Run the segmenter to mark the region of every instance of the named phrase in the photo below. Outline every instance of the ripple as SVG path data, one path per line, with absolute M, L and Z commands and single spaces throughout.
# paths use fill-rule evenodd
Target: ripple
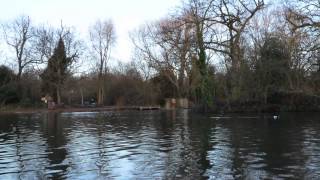
M 283 116 L 280 123 L 276 124 L 265 119 L 259 119 L 257 115 L 221 116 L 213 116 L 209 118 L 197 115 L 188 117 L 188 113 L 177 112 L 174 119 L 169 112 L 134 112 L 100 113 L 81 113 L 39 114 L 27 117 L 21 115 L 8 118 L 7 129 L 0 127 L 0 175 L 0 179 L 32 179 L 36 177 L 41 179 L 195 179 L 312 179 L 320 176 L 320 134 L 320 122 L 312 121 L 313 125 L 309 125 L 310 120 L 297 120 L 298 116 L 290 116 L 290 121 Z M 10 124 L 17 124 L 17 131 L 12 132 Z

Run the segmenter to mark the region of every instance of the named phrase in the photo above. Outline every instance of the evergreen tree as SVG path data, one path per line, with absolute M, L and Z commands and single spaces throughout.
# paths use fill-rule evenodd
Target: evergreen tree
M 68 74 L 68 68 L 71 64 L 71 59 L 66 56 L 65 46 L 62 38 L 60 38 L 51 58 L 48 60 L 48 64 L 46 69 L 44 71 L 41 76 L 43 82 L 42 86 L 42 90 L 46 93 L 51 95 L 57 103 L 57 104 L 61 104 L 61 92 L 63 84 Z
M 276 36 L 271 36 L 266 39 L 262 48 L 260 52 L 261 56 L 260 60 L 256 66 L 256 71 L 259 82 L 260 90 L 262 90 L 262 94 L 264 99 L 264 103 L 267 103 L 267 98 L 268 94 L 276 92 L 287 89 L 288 79 L 288 75 L 290 71 L 289 64 L 290 58 L 288 50 L 285 41 Z

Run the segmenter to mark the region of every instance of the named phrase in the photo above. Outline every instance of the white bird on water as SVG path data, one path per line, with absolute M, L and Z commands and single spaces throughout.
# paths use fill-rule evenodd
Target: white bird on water
M 275 115 L 273 117 L 274 121 L 275 120 L 279 119 L 279 116 Z

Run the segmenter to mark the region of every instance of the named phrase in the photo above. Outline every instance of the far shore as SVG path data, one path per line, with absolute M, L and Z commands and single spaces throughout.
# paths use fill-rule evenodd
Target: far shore
M 0 114 L 32 114 L 36 113 L 61 112 L 94 112 L 115 111 L 123 111 L 127 110 L 132 111 L 155 110 L 161 110 L 166 109 L 160 106 L 113 106 L 91 107 L 87 107 L 89 106 L 83 107 L 79 106 L 79 107 L 66 106 L 64 107 L 58 107 L 54 109 L 50 110 L 48 108 L 42 107 L 27 108 L 21 107 L 7 107 L 0 109 Z M 280 106 L 275 108 L 272 106 L 268 107 L 268 106 L 261 110 L 255 106 L 245 106 L 241 107 L 234 107 L 231 109 L 217 109 L 213 111 L 209 109 L 209 111 L 205 111 L 207 113 L 221 114 L 222 113 L 268 113 L 273 112 L 271 113 L 278 112 L 276 113 L 283 112 L 320 112 L 320 107 L 314 108 L 306 108 L 296 109 L 284 108 Z M 198 109 L 194 107 L 192 108 L 188 108 L 195 112 L 201 112 L 201 113 L 205 112 Z
M 20 114 L 29 114 L 38 113 L 57 112 L 98 112 L 109 111 L 128 110 L 158 110 L 162 108 L 159 106 L 104 106 L 102 107 L 68 107 L 58 108 L 50 110 L 46 108 L 14 108 L 4 109 L 0 109 L 0 114 L 9 114 L 13 113 Z

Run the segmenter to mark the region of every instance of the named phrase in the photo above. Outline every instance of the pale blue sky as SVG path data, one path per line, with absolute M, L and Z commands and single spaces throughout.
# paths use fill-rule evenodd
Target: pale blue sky
M 87 38 L 88 32 L 88 27 L 94 23 L 98 19 L 103 19 L 112 18 L 116 27 L 117 35 L 117 44 L 113 51 L 112 56 L 117 59 L 124 61 L 129 61 L 131 57 L 132 44 L 127 33 L 137 28 L 142 24 L 148 21 L 156 20 L 164 16 L 174 9 L 182 1 L 178 0 L 0 0 L 1 4 L 0 9 L 0 23 L 13 19 L 22 14 L 30 16 L 34 24 L 39 24 L 43 23 L 52 25 L 53 26 L 58 26 L 63 19 L 63 24 L 75 27 L 77 31 L 81 33 L 82 38 Z

